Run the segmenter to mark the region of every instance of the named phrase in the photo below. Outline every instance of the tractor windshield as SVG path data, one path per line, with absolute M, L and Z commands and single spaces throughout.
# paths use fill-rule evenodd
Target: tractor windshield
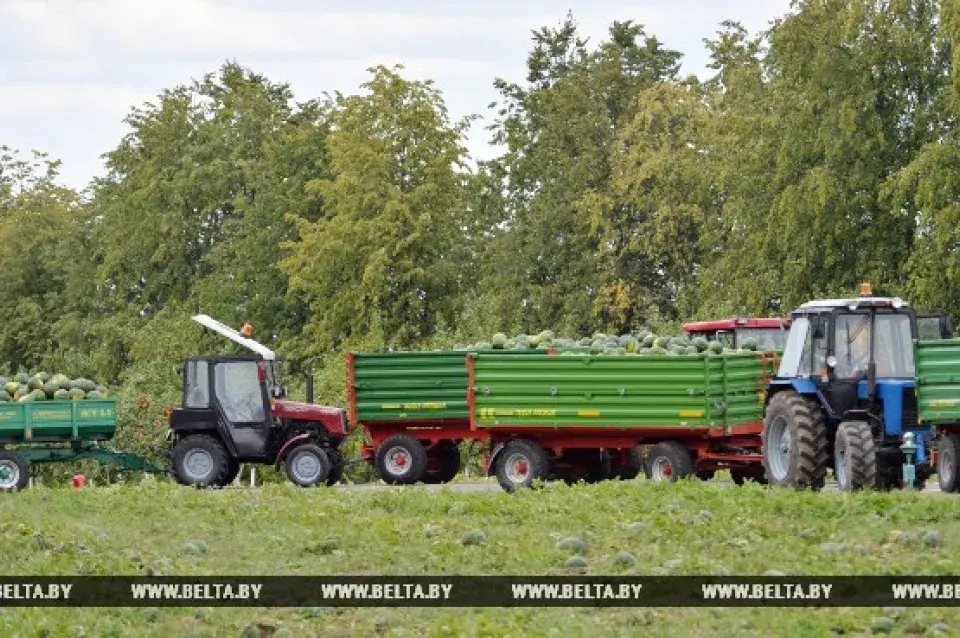
M 778 376 L 791 378 L 798 376 L 805 345 L 809 331 L 810 325 L 809 319 L 805 317 L 799 317 L 794 320 L 789 331 L 779 371 Z
M 752 339 L 756 341 L 761 351 L 780 350 L 784 348 L 787 342 L 788 331 L 777 328 L 739 328 L 737 331 L 737 345 L 742 347 L 745 342 Z
M 911 335 L 910 318 L 905 314 L 844 313 L 836 316 L 834 349 L 837 362 L 834 371 L 837 378 L 844 379 L 863 378 L 867 372 L 872 346 L 877 378 L 909 378 L 915 376 Z M 875 325 L 871 334 L 871 319 Z

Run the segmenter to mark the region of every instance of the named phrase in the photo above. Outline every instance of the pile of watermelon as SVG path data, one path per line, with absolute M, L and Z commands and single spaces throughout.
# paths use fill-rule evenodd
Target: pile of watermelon
M 107 388 L 88 379 L 82 378 L 72 379 L 62 374 L 49 375 L 45 372 L 39 372 L 32 374 L 22 372 L 10 377 L 0 376 L 0 402 L 18 401 L 22 402 L 45 401 L 76 401 L 90 399 L 102 399 L 107 397 Z
M 759 349 L 756 340 L 748 340 L 739 351 L 727 348 L 720 342 L 707 340 L 701 337 L 691 339 L 686 336 L 660 336 L 648 331 L 642 331 L 636 334 L 616 335 L 597 333 L 591 337 L 575 338 L 557 338 L 552 331 L 547 330 L 535 335 L 522 334 L 515 337 L 509 337 L 503 333 L 496 333 L 491 340 L 469 345 L 455 345 L 454 350 L 471 352 L 493 350 L 514 350 L 537 349 L 551 350 L 561 355 L 591 354 L 617 356 L 672 355 L 696 355 L 713 356 L 738 352 L 754 352 Z

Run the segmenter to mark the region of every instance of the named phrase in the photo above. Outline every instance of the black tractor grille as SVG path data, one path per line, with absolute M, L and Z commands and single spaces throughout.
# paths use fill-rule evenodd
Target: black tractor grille
M 918 410 L 916 392 L 914 388 L 905 388 L 903 397 L 902 424 L 903 429 L 914 428 L 918 427 Z

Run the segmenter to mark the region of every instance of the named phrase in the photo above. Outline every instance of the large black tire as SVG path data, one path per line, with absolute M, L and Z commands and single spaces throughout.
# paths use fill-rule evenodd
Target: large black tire
M 421 479 L 427 467 L 427 452 L 421 443 L 409 435 L 392 435 L 385 440 L 376 451 L 376 464 L 379 476 L 388 484 L 400 485 L 413 484 Z
M 596 483 L 613 478 L 612 461 L 609 452 L 603 449 L 589 451 L 590 457 L 587 471 L 583 479 L 588 484 Z
M 765 411 L 762 435 L 763 454 L 762 460 L 767 481 L 771 484 L 783 487 L 819 490 L 824 487 L 829 456 L 827 433 L 821 408 L 815 403 L 800 396 L 793 391 L 781 391 L 772 397 Z
M 341 451 L 337 449 L 327 449 L 326 452 L 331 465 L 328 477 L 326 481 L 328 486 L 332 486 L 341 482 L 345 468 L 344 464 L 345 460 Z
M 331 463 L 324 449 L 314 444 L 306 443 L 292 448 L 286 455 L 284 459 L 285 470 L 288 478 L 295 485 L 306 488 L 315 486 L 325 483 L 330 473 Z
M 673 483 L 694 473 L 694 467 L 691 455 L 680 443 L 673 441 L 664 441 L 653 446 L 648 452 L 644 460 L 644 471 L 648 479 L 657 482 L 669 481 Z
M 12 450 L 0 450 L 0 492 L 10 492 L 22 490 L 28 486 L 30 475 L 30 465 L 20 454 Z
M 635 479 L 643 469 L 643 457 L 638 447 L 633 447 L 626 450 L 626 462 L 621 458 L 625 452 L 621 449 L 612 461 L 611 478 L 618 478 L 624 481 Z
M 428 463 L 430 457 L 434 457 L 438 465 L 437 469 L 425 471 L 422 479 L 425 484 L 442 484 L 453 480 L 460 471 L 461 467 L 461 456 L 459 448 L 456 444 L 451 441 L 440 443 L 428 452 Z
M 177 481 L 183 485 L 200 487 L 225 485 L 224 481 L 230 468 L 230 459 L 226 450 L 220 441 L 212 436 L 201 434 L 187 436 L 181 439 L 174 445 L 171 455 L 173 473 Z
M 960 492 L 960 481 L 958 481 L 957 462 L 960 451 L 960 435 L 946 435 L 938 443 L 936 468 L 940 490 L 946 493 L 953 493 Z
M 504 490 L 509 492 L 532 487 L 536 480 L 545 480 L 550 470 L 550 460 L 545 450 L 537 443 L 529 440 L 519 439 L 508 442 L 498 454 L 495 460 L 495 472 L 499 483 Z
M 834 471 L 840 491 L 848 492 L 875 487 L 877 480 L 877 458 L 874 439 L 869 423 L 861 421 L 847 421 L 839 424 L 835 437 L 834 450 Z

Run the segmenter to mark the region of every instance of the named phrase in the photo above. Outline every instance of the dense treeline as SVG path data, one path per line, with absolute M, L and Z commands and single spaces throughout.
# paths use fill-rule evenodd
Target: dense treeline
M 178 392 L 171 365 L 189 353 L 223 347 L 189 322 L 191 313 L 203 311 L 235 325 L 248 321 L 296 367 L 310 357 L 322 363 L 321 398 L 343 403 L 343 349 L 436 346 L 506 332 L 626 330 L 698 318 L 782 314 L 809 297 L 849 293 L 863 279 L 924 309 L 945 309 L 960 322 L 960 140 L 953 124 L 960 111 L 960 73 L 954 44 L 960 36 L 960 13 L 952 2 L 929 0 L 801 1 L 766 32 L 752 36 L 736 23 L 723 23 L 709 46 L 712 74 L 706 80 L 678 75 L 682 57 L 634 22 L 614 22 L 604 42 L 586 43 L 573 20 L 534 32 L 525 77 L 494 80 L 501 95 L 488 134 L 506 150 L 495 160 L 472 167 L 464 144 L 467 121 L 452 121 L 435 85 L 404 79 L 402 68 L 375 68 L 359 93 L 295 103 L 290 88 L 233 63 L 131 110 L 128 134 L 105 157 L 106 171 L 81 194 L 56 185 L 57 162 L 5 152 L 0 160 L 0 309 L 0 358 L 14 368 L 50 368 L 121 384 L 131 424 L 148 427 Z

